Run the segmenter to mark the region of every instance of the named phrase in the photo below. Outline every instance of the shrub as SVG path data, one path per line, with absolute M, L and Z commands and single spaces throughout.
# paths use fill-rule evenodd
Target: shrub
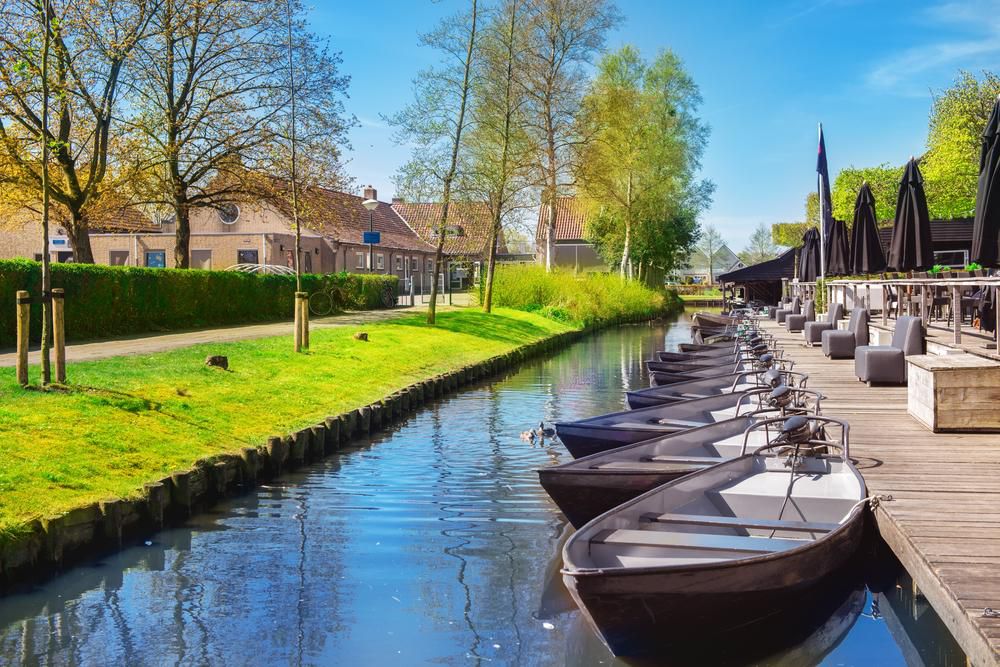
M 565 322 L 575 322 L 586 326 L 617 318 L 655 315 L 664 311 L 666 303 L 664 293 L 653 290 L 636 281 L 623 281 L 616 275 L 597 273 L 578 274 L 563 270 L 548 272 L 542 267 L 521 265 L 502 265 L 497 267 L 494 284 L 493 306 L 538 312 L 546 317 Z M 675 304 L 676 296 L 669 303 Z
M 162 269 L 76 264 L 52 264 L 52 285 L 66 291 L 66 332 L 68 340 L 76 340 L 173 330 L 290 319 L 294 307 L 295 276 L 245 274 L 241 272 Z M 384 307 L 382 295 L 387 289 L 395 293 L 397 278 L 391 275 L 353 275 L 343 273 L 327 275 L 302 275 L 303 291 L 313 292 L 325 285 L 339 285 L 337 308 L 368 309 Z M 41 264 L 26 260 L 0 260 L 0 346 L 9 347 L 15 344 L 16 325 L 15 294 L 17 290 L 28 290 L 36 299 L 39 295 Z M 40 305 L 33 303 L 31 327 L 33 338 L 37 340 L 40 333 Z

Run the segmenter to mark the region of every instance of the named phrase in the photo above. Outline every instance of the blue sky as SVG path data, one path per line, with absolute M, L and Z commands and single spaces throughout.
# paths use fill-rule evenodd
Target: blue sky
M 832 175 L 844 166 L 902 162 L 924 150 L 932 92 L 949 86 L 959 69 L 1000 71 L 1000 0 L 957 2 L 922 2 L 894 0 L 710 1 L 618 0 L 625 22 L 608 40 L 609 49 L 631 42 L 648 58 L 664 47 L 678 53 L 699 85 L 704 99 L 702 116 L 713 129 L 702 172 L 717 184 L 714 204 L 701 221 L 715 226 L 736 251 L 742 248 L 756 224 L 800 219 L 806 193 L 815 188 L 816 123 L 823 121 Z M 407 149 L 393 145 L 391 129 L 380 119 L 410 101 L 412 80 L 419 70 L 434 62 L 435 54 L 417 44 L 417 35 L 464 4 L 462 0 L 373 0 L 352 3 L 328 0 L 313 7 L 312 24 L 343 55 L 345 72 L 352 76 L 347 108 L 361 123 L 350 135 L 353 147 L 348 168 L 359 184 L 375 184 L 382 200 L 392 196 L 391 174 L 408 158 Z

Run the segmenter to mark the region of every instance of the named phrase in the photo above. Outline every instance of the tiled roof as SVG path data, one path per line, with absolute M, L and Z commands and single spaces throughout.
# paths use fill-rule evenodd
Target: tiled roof
M 151 219 L 134 206 L 125 205 L 116 207 L 104 208 L 89 215 L 88 219 L 90 231 L 100 233 L 156 233 L 162 230 L 160 226 L 153 223 Z
M 571 241 L 583 239 L 586 219 L 586 212 L 583 204 L 574 197 L 558 197 L 556 203 L 555 241 Z M 546 239 L 547 215 L 547 207 L 541 206 L 539 210 L 538 220 L 536 228 L 536 242 L 543 243 Z
M 482 256 L 487 255 L 491 218 L 488 207 L 484 202 L 454 202 L 449 207 L 449 214 L 447 226 L 452 232 L 445 237 L 444 252 L 451 255 Z M 427 242 L 436 246 L 437 238 L 435 233 L 440 219 L 441 211 L 441 203 L 414 203 L 397 201 L 391 205 L 395 212 Z M 507 253 L 502 231 L 498 244 L 498 252 L 502 254 Z
M 340 242 L 362 244 L 363 233 L 369 230 L 369 211 L 362 206 L 363 197 L 319 187 L 311 187 L 301 193 L 302 201 L 301 207 L 303 224 L 312 230 Z M 373 212 L 373 229 L 381 234 L 380 245 L 386 248 L 427 252 L 435 250 L 432 246 L 420 238 L 396 213 L 389 203 L 380 202 Z M 286 197 L 275 197 L 274 202 L 284 215 L 290 216 L 290 207 Z M 282 189 L 286 187 L 281 181 L 273 181 L 273 186 Z

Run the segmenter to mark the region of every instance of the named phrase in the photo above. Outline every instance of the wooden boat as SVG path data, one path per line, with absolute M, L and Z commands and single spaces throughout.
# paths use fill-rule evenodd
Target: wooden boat
M 632 410 L 668 403 L 711 396 L 726 393 L 737 393 L 761 387 L 774 387 L 783 384 L 793 388 L 807 386 L 808 375 L 804 373 L 774 369 L 763 371 L 746 371 L 703 378 L 695 378 L 669 383 L 662 384 L 645 389 L 626 392 L 626 404 Z
M 563 548 L 563 580 L 587 620 L 616 655 L 638 655 L 668 650 L 672 643 L 709 631 L 715 638 L 803 601 L 803 593 L 846 565 L 861 545 L 866 491 L 861 476 L 850 461 L 847 424 L 829 417 L 795 417 L 763 421 L 752 428 L 759 429 L 770 423 L 781 423 L 782 437 L 749 454 L 691 474 L 658 487 L 594 519 L 574 534 Z M 839 430 L 840 438 L 819 440 L 813 429 Z M 836 453 L 819 454 L 818 446 Z
M 664 404 L 636 410 L 628 410 L 571 422 L 562 422 L 555 425 L 557 435 L 575 459 L 659 436 L 682 431 L 770 408 L 767 402 L 772 389 L 766 388 L 739 393 L 731 393 Z M 795 394 L 805 402 L 795 410 L 819 413 L 821 396 L 808 390 L 795 389 Z
M 716 314 L 699 311 L 691 317 L 691 327 L 710 328 L 723 328 L 734 327 L 746 321 L 745 319 L 728 315 Z
M 748 428 L 758 421 L 753 415 L 746 415 L 639 442 L 538 470 L 539 481 L 573 526 L 578 528 L 594 518 L 631 499 L 676 478 L 739 456 L 743 454 L 743 437 Z M 767 431 L 754 430 L 751 451 L 766 443 Z

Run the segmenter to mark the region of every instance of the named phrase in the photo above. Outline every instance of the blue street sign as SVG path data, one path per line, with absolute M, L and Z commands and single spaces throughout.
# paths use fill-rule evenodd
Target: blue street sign
M 380 244 L 380 232 L 375 231 L 371 232 L 363 232 L 363 243 L 368 244 Z

